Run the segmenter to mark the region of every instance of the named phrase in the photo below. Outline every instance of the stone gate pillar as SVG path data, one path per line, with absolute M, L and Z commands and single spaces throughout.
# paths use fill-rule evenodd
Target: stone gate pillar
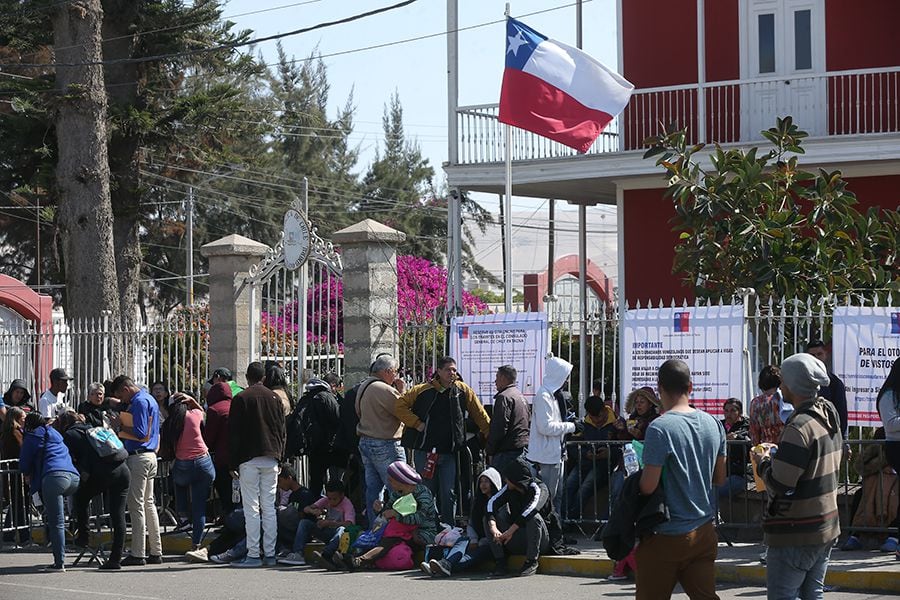
M 341 248 L 343 267 L 343 311 L 344 377 L 345 387 L 350 387 L 365 377 L 372 361 L 377 354 L 384 352 L 397 356 L 398 348 L 398 311 L 396 245 L 404 241 L 407 235 L 370 219 L 361 222 L 334 233 L 332 237 L 334 243 Z
M 209 260 L 209 310 L 210 314 L 209 335 L 209 368 L 227 367 L 232 370 L 238 383 L 245 387 L 247 383 L 245 377 L 246 368 L 251 359 L 250 336 L 251 321 L 250 306 L 250 293 L 256 293 L 256 309 L 252 319 L 252 327 L 259 331 L 260 289 L 242 285 L 251 266 L 259 262 L 269 249 L 266 245 L 240 235 L 233 234 L 201 246 L 201 254 Z

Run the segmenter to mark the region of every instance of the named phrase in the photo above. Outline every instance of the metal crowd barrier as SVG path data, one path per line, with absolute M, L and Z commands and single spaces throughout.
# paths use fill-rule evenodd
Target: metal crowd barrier
M 624 441 L 568 441 L 566 447 L 568 456 L 560 499 L 560 516 L 564 524 L 580 527 L 587 533 L 606 523 L 624 480 L 624 468 L 620 462 Z M 31 543 L 31 530 L 42 525 L 40 511 L 33 506 L 31 492 L 18 470 L 18 460 L 0 460 L 0 550 L 15 550 Z M 718 500 L 717 523 L 718 527 L 761 532 L 761 519 L 766 503 L 765 494 L 756 490 L 748 455 L 750 441 L 728 441 L 726 445 L 726 464 L 731 453 L 738 452 L 746 457 L 745 469 L 735 486 L 726 490 Z M 882 514 L 874 526 L 852 525 L 853 496 L 861 492 L 863 483 L 854 466 L 854 458 L 868 447 L 885 444 L 883 440 L 854 440 L 846 442 L 850 451 L 843 453 L 838 494 L 842 533 L 897 534 L 886 514 Z M 467 515 L 471 498 L 477 492 L 476 479 L 484 457 L 473 455 L 468 447 L 458 453 L 456 492 L 456 517 L 462 521 Z M 175 515 L 174 488 L 170 474 L 172 462 L 160 461 L 154 487 L 162 534 L 169 533 L 179 524 Z M 109 515 L 106 498 L 101 495 L 93 499 L 90 512 L 91 530 L 99 531 L 107 527 Z M 303 456 L 291 460 L 302 485 L 308 481 L 307 459 Z M 882 495 L 884 482 L 890 478 L 879 478 L 875 493 Z M 889 498 L 897 502 L 895 494 Z
M 607 522 L 610 510 L 618 496 L 624 476 L 624 469 L 620 459 L 623 447 L 628 441 L 570 441 L 566 443 L 568 457 L 560 504 L 561 520 L 568 525 L 597 528 Z M 749 457 L 750 441 L 730 440 L 726 444 L 726 466 L 732 453 L 739 452 L 745 457 L 743 473 L 732 473 L 740 478 L 732 487 L 726 487 L 718 499 L 717 524 L 722 527 L 761 531 L 761 520 L 767 500 L 764 493 L 756 490 Z M 853 498 L 862 488 L 862 478 L 855 468 L 855 457 L 866 448 L 875 445 L 884 445 L 884 440 L 867 440 L 855 439 L 846 441 L 850 452 L 844 452 L 841 463 L 838 497 L 842 532 L 890 534 L 895 535 L 897 530 L 885 514 L 880 515 L 876 526 L 857 526 L 852 524 L 854 503 Z M 887 478 L 881 477 L 877 479 L 876 493 L 882 496 L 884 483 Z M 897 501 L 897 494 L 890 497 L 893 502 Z

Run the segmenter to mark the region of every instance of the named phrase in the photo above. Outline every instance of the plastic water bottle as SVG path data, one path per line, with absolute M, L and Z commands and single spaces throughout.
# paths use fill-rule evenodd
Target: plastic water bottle
M 239 504 L 241 501 L 240 483 L 239 479 L 232 479 L 232 502 L 235 504 Z
M 626 472 L 626 476 L 629 476 L 638 471 L 640 467 L 638 461 L 637 456 L 632 444 L 629 443 L 624 446 L 623 456 L 624 464 Z

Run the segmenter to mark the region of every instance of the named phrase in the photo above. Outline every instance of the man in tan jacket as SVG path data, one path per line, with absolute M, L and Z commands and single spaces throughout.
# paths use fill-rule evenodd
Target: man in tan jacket
M 454 524 L 457 453 L 466 443 L 465 417 L 471 416 L 485 440 L 489 432 L 490 420 L 484 408 L 471 388 L 459 380 L 455 360 L 449 356 L 438 360 L 436 373 L 431 382 L 415 386 L 400 397 L 396 405 L 396 416 L 407 426 L 402 445 L 414 448 L 414 460 L 416 469 L 423 477 L 423 482 L 437 498 L 442 522 Z M 428 456 L 431 452 L 436 454 L 432 473 L 427 473 Z
M 376 358 L 370 369 L 370 376 L 360 384 L 356 395 L 355 408 L 358 419 L 357 432 L 359 439 L 359 450 L 364 469 L 365 483 L 365 508 L 370 525 L 374 520 L 373 502 L 381 498 L 383 488 L 387 483 L 387 468 L 392 462 L 406 459 L 400 443 L 403 426 L 395 414 L 395 405 L 400 394 L 393 385 L 397 379 L 398 361 L 390 355 L 384 354 Z

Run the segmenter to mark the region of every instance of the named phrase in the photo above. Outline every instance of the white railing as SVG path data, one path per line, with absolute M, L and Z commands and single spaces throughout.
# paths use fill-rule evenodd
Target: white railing
M 598 139 L 587 154 L 612 153 L 642 149 L 647 137 L 659 133 L 661 126 L 673 123 L 688 128 L 691 142 L 701 141 L 731 143 L 762 140 L 760 131 L 774 126 L 776 116 L 792 115 L 796 124 L 814 137 L 900 132 L 900 67 L 882 68 L 834 72 L 808 77 L 777 77 L 692 84 L 636 90 L 625 110 Z M 503 125 L 497 120 L 498 104 L 459 107 L 458 112 L 459 164 L 495 163 L 504 161 Z M 550 159 L 576 155 L 575 151 L 537 135 L 514 128 L 511 148 L 513 161 Z M 703 123 L 698 122 L 698 99 L 702 92 L 706 117 Z
M 47 388 L 49 371 L 54 368 L 64 368 L 73 379 L 67 393 L 67 401 L 73 409 L 86 399 L 88 385 L 93 382 L 102 382 L 121 374 L 130 375 L 138 384 L 149 386 L 156 381 L 164 381 L 171 391 L 182 390 L 197 393 L 208 378 L 208 320 L 206 308 L 197 307 L 190 309 L 178 309 L 168 318 L 124 328 L 110 319 L 58 319 L 39 325 L 26 321 L 11 324 L 0 330 L 0 383 L 5 391 L 12 379 L 24 379 L 32 397 L 31 402 L 36 408 L 38 396 Z
M 457 112 L 459 139 L 460 163 L 470 164 L 500 162 L 504 161 L 504 125 L 498 121 L 499 104 L 487 104 L 472 106 L 460 107 Z M 513 127 L 511 148 L 513 161 L 521 161 L 564 157 L 577 155 L 575 150 L 541 136 Z M 619 151 L 618 121 L 616 118 L 598 138 L 586 154 L 597 154 Z

